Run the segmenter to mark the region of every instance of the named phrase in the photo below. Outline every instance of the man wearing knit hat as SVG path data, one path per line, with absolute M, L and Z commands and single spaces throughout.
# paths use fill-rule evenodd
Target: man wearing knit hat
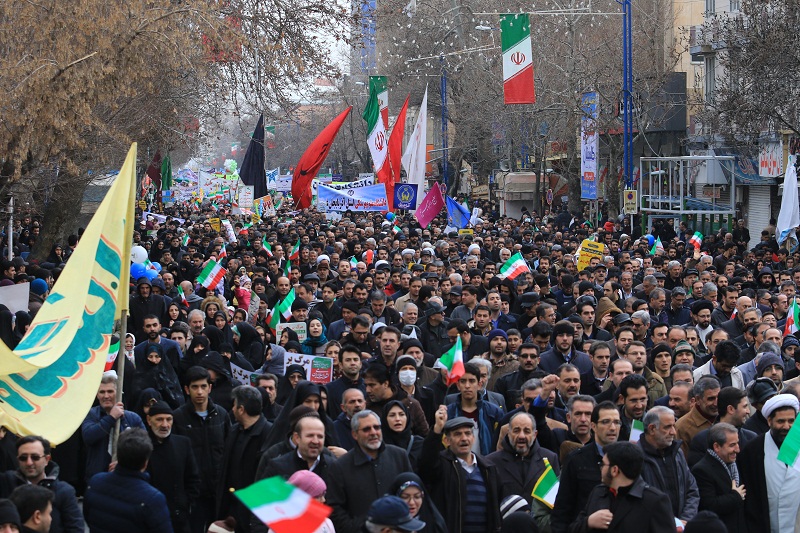
M 747 489 L 747 495 L 745 499 L 745 523 L 747 531 L 770 532 L 774 533 L 793 532 L 800 503 L 800 471 L 778 460 L 778 452 L 794 422 L 800 406 L 797 397 L 791 394 L 778 394 L 766 401 L 761 409 L 761 413 L 768 422 L 769 431 L 753 440 L 741 451 L 736 461 L 740 474 L 740 481 Z
M 573 324 L 568 321 L 563 320 L 556 323 L 553 329 L 553 334 L 552 338 L 553 348 L 542 353 L 539 368 L 548 373 L 555 373 L 558 368 L 565 363 L 570 363 L 576 366 L 582 375 L 592 371 L 592 364 L 588 355 L 575 349 L 573 345 L 575 330 Z
M 489 359 L 492 363 L 492 373 L 486 385 L 487 390 L 494 390 L 496 381 L 503 376 L 516 371 L 519 367 L 519 362 L 512 359 L 508 351 L 508 338 L 506 332 L 500 329 L 492 329 L 487 336 L 489 349 L 485 358 Z
M 146 419 L 148 430 L 153 446 L 153 451 L 148 464 L 147 471 L 150 475 L 150 483 L 165 495 L 167 499 L 174 531 L 190 533 L 189 511 L 194 501 L 199 497 L 201 480 L 190 439 L 184 436 L 172 434 L 173 412 L 170 406 L 164 401 L 159 401 L 150 407 Z
M 9 499 L 0 499 L 0 532 L 19 532 L 21 529 L 21 522 L 19 514 L 14 504 Z

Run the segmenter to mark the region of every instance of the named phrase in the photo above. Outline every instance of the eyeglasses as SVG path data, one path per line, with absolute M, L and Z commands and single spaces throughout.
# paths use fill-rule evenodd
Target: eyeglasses
M 26 463 L 29 459 L 33 462 L 38 462 L 38 461 L 47 456 L 35 454 L 25 454 L 18 456 L 18 458 L 19 462 Z

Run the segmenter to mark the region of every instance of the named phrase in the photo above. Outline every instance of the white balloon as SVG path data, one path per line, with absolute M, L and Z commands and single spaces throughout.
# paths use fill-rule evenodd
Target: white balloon
M 143 263 L 147 260 L 148 254 L 147 250 L 141 246 L 134 246 L 131 250 L 131 261 L 134 263 L 139 263 L 139 264 Z

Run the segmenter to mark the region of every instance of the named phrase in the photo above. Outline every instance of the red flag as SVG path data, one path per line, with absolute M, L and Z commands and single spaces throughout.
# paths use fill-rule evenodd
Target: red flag
M 146 174 L 152 181 L 155 186 L 156 190 L 161 191 L 161 170 L 162 158 L 159 149 L 155 154 L 152 161 L 147 169 Z
M 394 184 L 401 182 L 401 168 L 402 148 L 407 110 L 409 102 L 410 94 L 406 99 L 392 129 L 389 140 L 388 149 L 388 165 L 384 165 L 383 169 L 388 169 L 390 174 L 385 182 L 387 197 L 390 205 L 394 208 L 393 204 L 394 200 Z
M 352 106 L 344 111 L 327 126 L 308 147 L 295 168 L 292 183 L 292 194 L 295 204 L 298 209 L 308 208 L 311 204 L 311 182 L 324 162 L 330 150 L 332 143 L 345 119 L 351 110 Z

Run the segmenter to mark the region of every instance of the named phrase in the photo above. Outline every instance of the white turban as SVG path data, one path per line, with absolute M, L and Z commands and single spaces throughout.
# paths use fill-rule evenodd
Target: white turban
M 796 412 L 800 410 L 800 402 L 797 397 L 792 394 L 778 394 L 769 399 L 764 405 L 761 410 L 763 417 L 768 418 L 777 409 L 788 407 L 792 407 Z
M 416 252 L 412 249 L 408 248 L 405 249 L 404 248 L 401 254 L 402 255 L 412 255 L 412 257 L 415 253 Z

